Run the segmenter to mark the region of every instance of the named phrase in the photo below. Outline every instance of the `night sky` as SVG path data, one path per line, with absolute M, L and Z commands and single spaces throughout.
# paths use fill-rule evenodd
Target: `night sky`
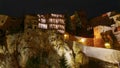
M 72 14 L 75 10 L 85 10 L 88 16 L 88 18 L 94 17 L 106 12 L 116 10 L 120 10 L 120 0 L 0 0 L 0 14 L 7 14 L 13 16 L 22 16 L 27 13 L 52 13 L 50 12 L 57 13 L 68 13 Z

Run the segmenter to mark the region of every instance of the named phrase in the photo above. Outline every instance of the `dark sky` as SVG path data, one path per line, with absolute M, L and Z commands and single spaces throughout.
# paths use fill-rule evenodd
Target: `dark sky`
M 115 10 L 119 10 L 120 8 L 120 0 L 0 0 L 0 13 L 5 14 L 7 14 L 13 16 L 21 16 L 26 13 L 48 13 L 52 12 L 57 13 L 71 13 L 75 11 L 76 10 L 85 10 L 87 13 L 89 18 L 92 17 L 94 17 L 106 12 Z

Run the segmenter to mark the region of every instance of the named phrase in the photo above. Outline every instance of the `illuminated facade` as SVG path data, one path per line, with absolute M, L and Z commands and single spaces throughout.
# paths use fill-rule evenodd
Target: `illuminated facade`
M 119 41 L 120 37 L 120 32 L 119 31 L 115 32 L 114 26 L 110 27 L 111 26 L 98 26 L 94 27 L 94 46 L 97 47 L 101 47 L 112 48 L 117 49 L 115 48 L 119 47 L 120 39 Z
M 38 14 L 37 17 L 38 15 L 38 28 L 45 29 L 52 29 L 56 30 L 61 33 L 64 33 L 65 31 L 65 22 L 64 15 L 60 14 L 50 14 L 42 15 Z

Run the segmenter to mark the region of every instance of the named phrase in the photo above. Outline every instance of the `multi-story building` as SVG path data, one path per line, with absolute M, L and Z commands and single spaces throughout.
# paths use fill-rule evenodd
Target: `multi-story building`
M 42 15 L 38 14 L 37 17 L 38 15 L 38 28 L 45 29 L 51 29 L 49 30 L 53 29 L 51 30 L 57 30 L 59 32 L 63 34 L 64 32 L 65 34 L 65 20 L 64 15 L 60 14 L 50 14 Z
M 24 21 L 24 30 L 30 29 L 34 29 L 38 28 L 38 17 L 35 15 L 26 15 Z
M 93 23 L 91 24 L 94 28 L 94 46 L 98 47 L 102 47 L 115 48 L 115 49 L 119 47 L 120 49 L 120 43 L 119 45 L 120 41 L 120 37 L 119 24 L 120 21 L 119 20 L 120 15 L 115 13 L 116 12 L 110 12 L 106 13 L 93 19 L 89 22 Z M 106 44 L 107 42 L 107 46 Z M 108 44 L 109 42 L 109 46 Z
M 120 13 L 118 13 L 114 11 L 113 12 L 109 12 L 109 18 L 114 20 L 115 22 L 114 26 L 113 24 L 112 26 L 114 30 L 113 32 L 117 39 L 120 45 Z

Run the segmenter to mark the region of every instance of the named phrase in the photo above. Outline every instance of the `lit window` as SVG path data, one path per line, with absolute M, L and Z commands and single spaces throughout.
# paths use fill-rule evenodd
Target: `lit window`
M 47 27 L 48 29 L 47 24 L 44 24 L 40 23 L 38 24 L 38 28 L 47 29 Z
M 55 25 L 55 29 L 58 29 L 58 27 L 59 26 Z
M 43 15 L 38 14 L 36 15 L 40 18 L 45 18 L 45 16 Z
M 64 29 L 66 28 L 62 25 L 58 25 L 58 28 L 60 29 Z
M 40 15 L 41 18 L 45 18 L 45 16 L 44 15 Z
M 56 23 L 56 19 L 54 19 L 50 18 L 49 21 L 51 23 Z
M 51 16 L 56 17 L 65 17 L 63 15 L 59 14 L 51 14 Z
M 52 23 L 56 23 L 56 19 L 54 19 L 53 18 Z
M 56 30 L 61 33 L 65 33 L 65 31 L 63 30 Z
M 50 18 L 49 21 L 51 23 L 58 23 L 65 24 L 64 21 L 64 19 L 62 19 L 56 18 L 58 19 L 54 18 Z
M 46 23 L 46 19 L 42 18 L 41 17 L 41 21 L 42 23 Z
M 65 28 L 62 24 L 61 27 L 62 29 L 66 29 Z
M 52 15 L 50 16 L 57 17 L 57 15 L 55 14 L 50 14 Z
M 65 24 L 64 21 L 64 19 L 59 19 L 59 20 L 61 24 Z
M 58 29 L 58 25 L 54 24 L 50 24 L 49 27 L 51 28 Z
M 60 20 L 56 19 L 56 23 L 59 23 L 59 21 Z
M 53 21 L 51 17 L 49 20 L 49 22 L 52 22 Z
M 41 21 L 39 18 L 38 21 Z
M 40 19 L 40 14 L 38 14 L 37 15 Z

